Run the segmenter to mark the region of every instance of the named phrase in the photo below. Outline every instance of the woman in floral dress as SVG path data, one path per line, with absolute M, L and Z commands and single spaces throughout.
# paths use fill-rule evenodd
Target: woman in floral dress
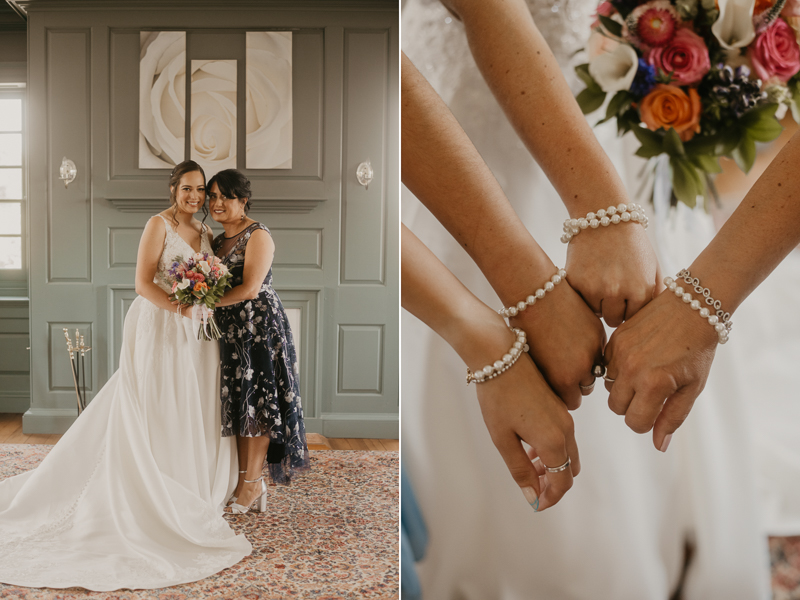
M 295 471 L 309 468 L 309 459 L 302 413 L 298 363 L 288 319 L 282 304 L 272 286 L 272 264 L 275 246 L 266 226 L 246 216 L 250 206 L 251 189 L 249 180 L 233 168 L 214 175 L 207 186 L 212 216 L 226 231 L 214 240 L 213 249 L 231 271 L 231 288 L 221 300 L 215 313 L 222 335 L 220 340 L 222 436 L 236 435 L 240 469 L 238 484 L 226 511 L 241 515 L 251 510 L 266 511 L 266 484 L 263 478 L 265 461 L 273 483 L 288 484 Z

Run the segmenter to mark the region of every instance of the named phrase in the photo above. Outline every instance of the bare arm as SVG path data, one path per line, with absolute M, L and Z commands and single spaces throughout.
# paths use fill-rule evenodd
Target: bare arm
M 478 384 L 478 397 L 485 423 L 495 445 L 527 500 L 537 510 L 542 510 L 558 502 L 572 485 L 572 478 L 579 473 L 580 463 L 572 419 L 561 401 L 551 391 L 528 356 L 523 354 L 511 368 L 494 379 Z M 473 371 L 493 362 L 508 352 L 515 338 L 498 314 L 478 300 L 404 225 L 402 231 L 402 305 L 445 339 Z M 570 457 L 571 467 L 557 474 L 545 473 L 540 463 L 532 464 L 530 458 L 537 454 L 546 466 L 560 466 Z M 526 455 L 521 439 L 533 447 L 532 456 Z
M 516 304 L 544 285 L 556 272 L 556 268 L 520 221 L 492 174 L 449 110 L 405 55 L 402 55 L 402 181 L 432 212 L 474 260 L 506 306 Z M 594 380 L 591 373 L 593 363 L 600 358 L 604 335 L 602 325 L 567 282 L 562 282 L 540 302 L 521 312 L 514 322 L 528 333 L 532 356 L 554 390 L 570 408 L 577 408 L 581 398 L 579 385 L 588 385 Z
M 624 185 L 591 129 L 574 98 L 555 58 L 535 24 L 524 0 L 443 0 L 444 4 L 463 22 L 471 51 L 484 77 L 521 139 L 554 186 L 573 219 L 585 217 L 587 213 L 629 202 Z M 597 314 L 602 314 L 609 325 L 615 327 L 634 314 L 652 298 L 657 285 L 657 259 L 641 226 L 631 223 L 595 230 L 587 229 L 570 242 L 567 263 L 571 283 Z
M 272 265 L 274 256 L 275 246 L 271 236 L 265 231 L 260 228 L 251 233 L 245 249 L 245 255 L 243 275 L 243 283 L 227 291 L 216 306 L 227 306 L 248 300 L 256 298 L 267 275 Z
M 171 303 L 168 294 L 153 282 L 164 246 L 164 241 L 166 236 L 165 223 L 159 218 L 151 218 L 146 225 L 141 238 L 138 250 L 135 277 L 135 292 L 152 303 L 162 309 L 177 313 L 179 305 Z
M 615 412 L 626 415 L 626 422 L 634 430 L 643 433 L 653 428 L 654 444 L 658 449 L 665 449 L 671 435 L 687 417 L 695 400 L 705 385 L 717 345 L 717 335 L 709 323 L 667 290 L 612 336 L 607 349 L 610 376 L 616 379 L 608 402 Z M 796 173 L 800 158 L 800 133 L 796 133 L 754 185 L 737 209 L 708 246 L 688 269 L 721 303 L 724 310 L 732 313 L 800 241 L 800 179 Z M 702 299 L 684 284 L 683 288 L 697 299 Z M 736 343 L 735 327 L 730 342 Z

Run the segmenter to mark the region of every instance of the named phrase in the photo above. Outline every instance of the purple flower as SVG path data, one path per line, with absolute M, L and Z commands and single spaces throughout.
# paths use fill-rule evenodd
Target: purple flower
M 638 58 L 638 69 L 630 88 L 630 92 L 636 96 L 645 97 L 655 85 L 655 67 L 646 62 L 643 58 Z

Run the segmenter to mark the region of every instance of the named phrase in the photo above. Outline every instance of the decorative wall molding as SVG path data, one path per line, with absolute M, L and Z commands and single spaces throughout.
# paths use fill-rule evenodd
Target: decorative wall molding
M 338 347 L 337 360 L 338 364 L 337 389 L 338 394 L 372 394 L 379 395 L 383 393 L 384 343 L 384 324 L 339 324 Z

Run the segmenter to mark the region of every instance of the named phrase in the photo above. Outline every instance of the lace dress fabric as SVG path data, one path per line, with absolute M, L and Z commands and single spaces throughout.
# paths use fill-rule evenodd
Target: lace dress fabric
M 217 321 L 223 334 L 219 341 L 221 360 L 221 393 L 222 435 L 248 437 L 267 435 L 271 438 L 265 463 L 274 483 L 288 484 L 295 473 L 309 468 L 309 457 L 306 440 L 299 383 L 299 367 L 289 322 L 282 304 L 272 285 L 272 272 L 270 268 L 256 298 L 216 309 Z M 254 230 L 270 231 L 262 223 L 254 223 L 241 232 L 231 246 L 222 234 L 214 240 L 213 247 L 231 272 L 231 287 L 237 287 L 243 283 L 246 246 Z
M 741 482 L 741 472 L 754 473 L 744 404 L 726 347 L 719 352 L 706 389 L 665 455 L 654 450 L 650 436 L 634 434 L 607 406 L 607 391 L 600 385 L 573 414 L 583 470 L 560 504 L 538 515 L 531 511 L 490 440 L 473 389 L 463 387 L 463 363 L 444 342 L 413 316 L 402 313 L 402 353 L 403 459 L 429 532 L 429 548 L 418 568 L 424 597 L 448 600 L 525 600 L 530 599 L 667 600 L 681 580 L 686 543 L 695 548 L 682 590 L 684 600 L 752 600 L 769 598 L 767 542 L 758 528 L 758 501 L 752 487 Z M 475 65 L 462 26 L 438 1 L 407 0 L 402 13 L 402 49 L 442 97 L 493 172 L 519 217 L 555 264 L 565 265 L 566 248 L 559 240 L 561 224 L 568 215 L 558 195 L 517 136 Z M 597 3 L 593 0 L 527 1 L 535 23 L 554 52 L 569 83 L 576 84 L 571 65 L 586 61 L 585 55 L 574 55 L 585 43 Z M 406 188 L 402 193 L 402 220 L 470 290 L 490 306 L 502 305 L 480 271 L 436 219 Z M 667 218 L 653 219 L 648 233 L 668 232 L 654 239 L 663 264 L 686 266 L 685 255 L 708 242 L 709 220 L 682 211 Z M 635 142 L 617 139 L 613 122 L 594 130 L 632 195 L 643 163 L 634 158 Z
M 97 591 L 158 588 L 199 580 L 235 564 L 252 551 L 249 541 L 233 532 L 222 516 L 222 506 L 236 483 L 236 455 L 232 439 L 219 436 L 219 352 L 216 344 L 197 341 L 192 321 L 159 308 L 141 296 L 135 299 L 125 317 L 120 366 L 38 468 L 0 482 L 0 582 L 27 587 L 67 588 L 75 586 Z M 174 258 L 195 251 L 166 223 L 166 235 L 154 282 L 167 292 L 166 273 Z M 212 252 L 204 234 L 201 249 Z

